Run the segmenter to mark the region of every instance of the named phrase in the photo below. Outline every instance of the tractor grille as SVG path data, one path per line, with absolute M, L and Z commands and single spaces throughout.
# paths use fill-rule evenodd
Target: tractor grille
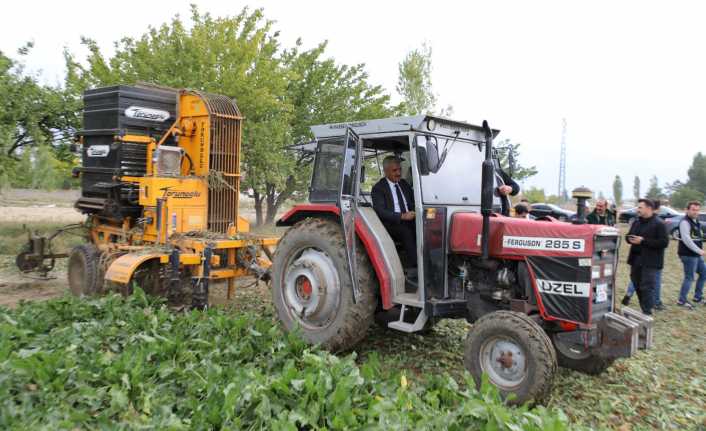
M 593 322 L 600 320 L 607 313 L 613 311 L 615 288 L 615 271 L 617 270 L 618 256 L 617 250 L 618 236 L 596 236 L 594 240 L 594 251 L 592 261 L 592 274 L 600 267 L 600 273 L 599 278 L 592 278 L 592 282 L 593 296 L 594 300 L 592 304 L 591 318 Z M 606 285 L 607 300 L 601 302 L 596 302 L 598 285 Z
M 242 135 L 242 117 L 234 101 L 224 96 L 205 94 L 199 94 L 205 102 L 210 115 L 211 122 L 209 156 L 209 179 L 208 230 L 215 232 L 226 233 L 230 225 L 237 225 L 239 198 L 240 172 L 240 144 Z

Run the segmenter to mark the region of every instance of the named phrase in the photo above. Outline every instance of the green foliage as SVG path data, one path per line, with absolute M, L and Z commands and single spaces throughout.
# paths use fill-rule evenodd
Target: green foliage
M 392 378 L 382 378 L 381 361 L 373 355 L 359 367 L 354 356 L 338 357 L 306 345 L 296 334 L 284 334 L 274 322 L 249 314 L 233 314 L 222 309 L 178 314 L 150 299 L 139 289 L 127 300 L 117 296 L 91 300 L 69 298 L 20 305 L 16 310 L 0 309 L 0 425 L 4 429 L 248 429 L 421 429 L 568 430 L 567 419 L 562 412 L 541 408 L 507 408 L 487 381 L 479 393 L 467 374 L 463 386 L 444 373 L 416 381 L 397 371 Z
M 430 46 L 424 43 L 421 48 L 410 51 L 400 63 L 398 67 L 399 73 L 396 89 L 403 100 L 398 109 L 399 114 L 404 115 L 432 114 L 435 108 L 436 102 L 436 97 L 433 92 L 432 86 L 431 75 L 432 66 L 431 61 L 432 50 Z
M 529 203 L 535 203 L 546 202 L 547 200 L 544 189 L 542 188 L 532 187 L 523 191 L 523 196 L 528 199 Z
M 658 178 L 654 174 L 650 180 L 649 188 L 645 196 L 650 199 L 664 199 L 665 195 L 663 191 L 659 186 Z
M 706 157 L 699 151 L 693 158 L 692 164 L 688 170 L 688 178 L 687 185 L 692 189 L 699 191 L 704 194 L 706 194 Z
M 623 195 L 623 186 L 621 178 L 618 174 L 616 176 L 613 183 L 613 198 L 615 202 L 615 203 L 618 207 L 622 205 Z
M 633 186 L 633 196 L 636 202 L 641 198 L 641 191 L 640 178 L 637 176 L 634 177 Z
M 133 83 L 141 81 L 178 88 L 191 88 L 234 97 L 246 118 L 243 137 L 243 189 L 253 191 L 259 223 L 263 221 L 262 204 L 267 203 L 267 221 L 274 219 L 275 213 L 284 201 L 306 190 L 310 161 L 284 150 L 287 146 L 309 138 L 308 126 L 320 122 L 349 120 L 388 114 L 388 98 L 381 87 L 370 85 L 363 65 L 350 66 L 336 64 L 333 60 L 324 58 L 325 43 L 311 50 L 301 51 L 299 42 L 293 49 L 282 49 L 272 22 L 265 19 L 261 9 L 251 10 L 245 8 L 234 17 L 217 18 L 200 13 L 194 5 L 190 20 L 185 22 L 178 16 L 157 28 L 151 28 L 139 38 L 124 38 L 116 44 L 115 54 L 108 58 L 100 50 L 96 42 L 90 39 L 82 40 L 90 53 L 84 67 L 67 53 L 67 87 L 79 92 L 90 86 Z
M 682 186 L 673 192 L 670 196 L 670 201 L 671 205 L 675 208 L 686 208 L 687 203 L 691 201 L 697 201 L 703 203 L 705 198 L 704 194 L 700 191 L 692 188 L 688 186 Z
M 22 63 L 11 58 L 0 52 L 0 96 L 4 102 L 0 106 L 0 188 L 11 186 L 18 187 L 28 187 L 52 189 L 65 183 L 63 178 L 75 164 L 74 156 L 68 151 L 68 145 L 79 122 L 80 114 L 76 98 L 67 89 L 42 85 L 35 76 L 26 74 Z M 17 51 L 20 56 L 28 55 L 32 45 L 28 44 Z M 32 159 L 33 154 L 37 154 L 37 160 Z
M 513 143 L 508 139 L 506 139 L 493 146 L 497 149 L 498 158 L 502 169 L 509 174 L 516 181 L 522 181 L 537 174 L 538 171 L 535 166 L 526 167 L 521 165 L 519 162 L 520 150 L 519 152 L 520 143 Z M 512 152 L 513 158 L 512 168 L 511 170 L 510 155 Z

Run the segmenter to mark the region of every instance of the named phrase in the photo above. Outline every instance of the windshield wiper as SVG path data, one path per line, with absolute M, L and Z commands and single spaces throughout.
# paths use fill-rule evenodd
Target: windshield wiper
M 440 157 L 438 165 L 439 169 L 442 167 L 444 162 L 447 155 L 453 147 L 461 131 L 457 130 L 454 132 L 455 136 L 452 141 L 450 145 L 448 142 L 449 140 L 448 138 L 446 139 L 444 144 L 444 148 Z

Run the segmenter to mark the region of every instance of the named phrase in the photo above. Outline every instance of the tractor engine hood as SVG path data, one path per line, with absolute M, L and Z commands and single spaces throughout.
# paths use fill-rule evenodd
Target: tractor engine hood
M 579 225 L 549 220 L 545 221 L 538 221 L 506 217 L 495 214 L 490 220 L 489 250 L 492 257 L 546 256 L 567 257 L 592 257 L 595 235 L 618 236 L 618 230 L 606 226 L 585 224 Z M 482 215 L 478 213 L 458 212 L 452 215 L 450 234 L 450 251 L 456 254 L 481 255 Z

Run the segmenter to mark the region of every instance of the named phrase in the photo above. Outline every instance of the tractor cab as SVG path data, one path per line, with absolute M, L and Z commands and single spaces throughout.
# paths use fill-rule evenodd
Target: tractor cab
M 484 158 L 485 135 L 481 127 L 431 116 L 422 115 L 372 120 L 341 124 L 318 125 L 311 128 L 316 141 L 307 144 L 306 150 L 315 154 L 312 178 L 309 190 L 309 201 L 316 205 L 335 205 L 342 215 L 342 227 L 346 233 L 346 246 L 349 257 L 355 255 L 356 242 L 351 239 L 355 220 L 364 225 L 380 248 L 391 272 L 391 302 L 424 309 L 424 304 L 432 304 L 431 314 L 438 317 L 465 314 L 466 302 L 464 298 L 453 298 L 446 286 L 448 227 L 454 212 L 480 212 L 481 200 L 481 168 Z M 371 192 L 373 185 L 384 177 L 383 160 L 392 155 L 401 161 L 402 178 L 412 186 L 413 193 L 418 264 L 414 267 L 409 265 L 400 243 L 391 237 L 382 225 L 373 207 Z M 402 320 L 391 324 L 410 332 L 416 327 Z M 500 213 L 502 206 L 501 197 L 496 194 L 493 198 L 493 209 Z M 427 315 L 423 313 L 414 313 L 421 327 Z M 501 176 L 495 176 L 496 186 L 503 185 Z M 500 133 L 494 129 L 493 135 Z

